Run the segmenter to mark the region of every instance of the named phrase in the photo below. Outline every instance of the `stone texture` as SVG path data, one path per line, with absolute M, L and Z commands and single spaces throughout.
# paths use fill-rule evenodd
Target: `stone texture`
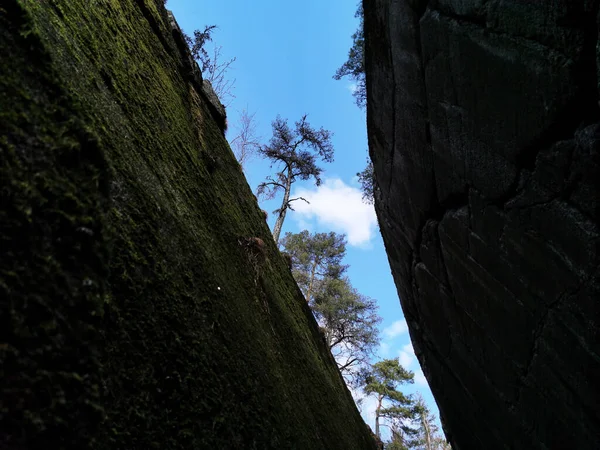
M 169 26 L 170 26 L 173 38 L 179 52 L 182 66 L 182 74 L 187 78 L 198 93 L 207 101 L 209 109 L 214 120 L 216 121 L 224 135 L 227 129 L 226 112 L 225 106 L 221 103 L 209 80 L 203 80 L 201 69 L 198 64 L 194 59 L 186 41 L 184 33 L 177 22 L 172 11 L 166 10 Z
M 417 355 L 439 405 L 444 428 L 455 449 L 592 449 L 600 442 L 599 386 L 600 374 L 600 284 L 600 230 L 599 225 L 600 135 L 598 97 L 598 1 L 428 0 L 365 0 L 367 115 L 370 151 L 379 188 L 376 209 L 388 256 Z
M 204 96 L 208 102 L 210 106 L 211 111 L 215 120 L 219 125 L 222 131 L 225 132 L 226 130 L 226 112 L 225 107 L 220 101 L 209 80 L 203 80 L 202 87 L 202 92 Z
M 348 449 L 374 450 L 377 445 L 362 418 L 311 313 L 275 243 L 256 200 L 196 79 L 190 73 L 189 50 L 176 40 L 163 0 L 3 0 L 0 7 L 0 372 L 0 450 Z

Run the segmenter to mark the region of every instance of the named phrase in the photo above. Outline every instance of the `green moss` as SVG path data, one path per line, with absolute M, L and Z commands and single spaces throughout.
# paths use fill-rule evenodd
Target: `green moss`
M 77 225 L 94 231 L 93 238 L 83 233 L 73 245 L 83 246 L 93 264 L 75 263 L 72 247 L 57 253 L 46 230 L 33 227 L 31 236 L 43 236 L 48 244 L 32 272 L 17 257 L 3 262 L 0 289 L 15 291 L 22 279 L 51 271 L 69 279 L 45 307 L 52 312 L 39 321 L 38 329 L 57 334 L 81 328 L 89 332 L 85 339 L 74 333 L 55 343 L 56 349 L 69 357 L 85 354 L 67 375 L 69 385 L 82 386 L 63 403 L 51 439 L 45 434 L 46 446 L 101 449 L 262 448 L 334 449 L 373 448 L 373 443 L 330 356 L 319 337 L 316 324 L 275 245 L 258 206 L 222 133 L 202 99 L 184 77 L 185 71 L 169 29 L 162 1 L 82 0 L 21 0 L 30 17 L 21 16 L 16 0 L 5 10 L 12 28 L 3 30 L 3 46 L 16 63 L 3 67 L 2 86 L 12 90 L 11 103 L 21 103 L 10 111 L 12 128 L 1 149 L 9 157 L 2 170 L 11 173 L 11 215 L 19 218 L 1 234 L 13 238 L 25 224 L 50 225 L 51 230 Z M 255 265 L 239 239 L 259 236 L 265 243 L 265 258 Z M 39 180 L 53 195 L 40 195 L 29 160 L 15 149 L 25 148 L 45 172 Z M 16 433 L 7 433 L 30 443 L 44 436 L 42 428 L 29 425 Z M 103 158 L 104 153 L 113 168 L 110 190 L 111 206 L 105 204 L 108 169 Z M 104 230 L 104 214 L 108 220 L 113 251 L 106 271 L 108 242 Z M 30 407 L 31 424 L 50 419 L 38 409 Z M 94 288 L 84 292 L 69 282 L 92 279 Z M 55 277 L 41 277 L 40 291 L 54 287 Z M 29 320 L 24 295 L 18 307 L 21 320 Z M 34 253 L 30 241 L 18 244 L 28 257 Z M 57 391 L 48 395 L 58 406 L 62 397 Z M 13 340 L 20 353 L 23 347 L 19 336 Z M 63 315 L 67 302 L 78 306 Z M 63 378 L 53 383 L 63 390 Z M 100 422 L 100 404 L 106 414 Z M 15 300 L 2 308 L 15 308 Z M 40 144 L 26 141 L 32 135 Z M 56 120 L 57 113 L 69 120 Z M 18 329 L 12 321 L 7 329 Z
M 56 81 L 58 77 L 51 65 L 51 60 L 22 10 L 15 2 L 0 7 L 0 47 L 2 51 L 2 64 L 0 68 L 0 122 L 2 126 L 0 141 L 0 188 L 2 200 L 0 217 L 0 448 L 43 448 L 50 441 L 58 447 L 85 448 L 90 442 L 103 415 L 99 390 L 98 324 L 101 313 L 108 258 L 104 214 L 107 208 L 108 190 L 108 168 L 96 137 L 89 132 L 76 103 Z

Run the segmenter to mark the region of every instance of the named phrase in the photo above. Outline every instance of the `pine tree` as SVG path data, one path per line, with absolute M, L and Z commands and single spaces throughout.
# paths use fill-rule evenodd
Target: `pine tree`
M 292 273 L 305 297 L 306 301 L 310 303 L 316 290 L 323 286 L 323 280 L 327 278 L 332 279 L 341 277 L 346 270 L 348 266 L 341 263 L 346 251 L 346 235 L 334 233 L 336 232 L 311 234 L 306 230 L 299 233 L 286 233 L 281 242 L 283 249 L 292 256 Z
M 436 423 L 436 416 L 429 410 L 420 394 L 416 396 L 416 402 L 415 406 L 416 416 L 413 423 L 416 427 L 416 431 L 412 438 L 407 441 L 407 449 L 412 450 L 445 450 L 451 448 L 444 438 L 440 436 L 440 430 Z
M 346 236 L 334 233 L 310 233 L 306 230 L 298 234 L 286 233 L 281 242 L 284 250 L 292 258 L 292 273 L 323 330 L 326 341 L 342 373 L 350 384 L 354 384 L 359 378 L 360 368 L 368 366 L 368 362 L 379 342 L 378 324 L 382 320 L 377 314 L 377 306 L 374 300 L 361 294 L 351 286 L 350 281 L 344 274 L 348 266 L 342 263 L 346 249 Z
M 357 84 L 353 92 L 356 103 L 360 108 L 364 108 L 366 104 L 365 60 L 364 53 L 364 13 L 361 1 L 355 15 L 360 21 L 358 29 L 352 36 L 353 43 L 348 54 L 348 59 L 336 72 L 333 78 L 339 81 L 342 77 L 347 76 Z
M 325 279 L 324 285 L 314 299 L 312 306 L 316 318 L 325 330 L 326 340 L 340 370 L 346 377 L 350 385 L 359 382 L 360 368 L 368 365 L 369 360 L 379 343 L 379 332 L 377 326 L 381 320 L 377 313 L 376 301 L 361 294 L 352 287 L 348 279 L 344 277 L 335 279 Z
M 289 126 L 287 121 L 278 116 L 272 123 L 273 135 L 268 145 L 261 146 L 258 153 L 272 161 L 272 166 L 277 165 L 279 169 L 275 176 L 270 176 L 258 186 L 257 195 L 272 199 L 280 191 L 284 191 L 281 206 L 275 212 L 278 216 L 273 231 L 274 240 L 277 244 L 288 209 L 293 211 L 292 203 L 298 200 L 309 201 L 302 197 L 290 198 L 292 184 L 299 180 L 308 180 L 313 178 L 318 187 L 321 183 L 322 168 L 317 165 L 317 160 L 321 159 L 325 162 L 332 162 L 334 150 L 331 141 L 332 133 L 322 128 L 318 129 L 311 127 L 307 120 L 307 114 L 295 123 L 293 130 Z
M 400 364 L 398 358 L 394 359 L 386 359 L 373 364 L 370 371 L 366 374 L 365 381 L 364 390 L 367 395 L 374 395 L 377 400 L 377 404 L 375 414 L 375 421 L 376 427 L 375 434 L 380 437 L 380 423 L 381 419 L 387 419 L 395 422 L 398 428 L 407 433 L 414 431 L 403 423 L 406 421 L 414 420 L 417 413 L 414 400 L 409 396 L 404 395 L 399 389 L 400 385 L 405 384 L 412 384 L 414 381 L 414 373 L 405 369 Z

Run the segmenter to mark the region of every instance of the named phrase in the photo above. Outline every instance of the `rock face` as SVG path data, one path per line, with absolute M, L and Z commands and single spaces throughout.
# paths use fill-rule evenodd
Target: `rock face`
M 592 449 L 600 442 L 600 338 L 599 218 L 600 142 L 598 95 L 598 1 L 364 0 L 368 102 L 367 113 L 369 144 L 377 181 L 376 208 L 387 252 L 415 349 L 440 408 L 443 425 L 455 449 Z
M 275 244 L 256 201 L 222 133 L 221 125 L 201 91 L 201 79 L 178 43 L 162 0 L 5 0 L 0 8 L 0 343 L 0 448 L 4 450 L 63 449 L 375 449 L 375 444 L 319 334 L 318 327 Z
M 201 91 L 210 106 L 212 114 L 215 119 L 219 125 L 224 135 L 225 134 L 226 128 L 226 112 L 225 107 L 220 101 L 209 80 L 203 80 L 202 87 Z

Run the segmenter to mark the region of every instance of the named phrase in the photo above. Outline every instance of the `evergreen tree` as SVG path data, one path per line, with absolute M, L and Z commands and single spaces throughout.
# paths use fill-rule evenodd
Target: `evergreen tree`
M 390 441 L 385 444 L 385 450 L 409 450 L 406 443 L 407 440 L 406 435 L 398 425 L 398 424 L 393 422 L 390 427 L 391 431 L 391 437 Z
M 352 36 L 353 43 L 348 54 L 348 59 L 336 72 L 333 78 L 339 81 L 342 77 L 347 76 L 356 83 L 356 87 L 353 92 L 356 102 L 359 107 L 364 108 L 366 104 L 365 60 L 364 55 L 364 13 L 361 1 L 355 15 L 360 21 L 358 29 Z
M 320 186 L 322 169 L 317 164 L 317 159 L 332 163 L 334 150 L 331 141 L 332 133 L 322 128 L 317 130 L 310 126 L 306 119 L 308 115 L 304 115 L 296 124 L 292 130 L 289 126 L 287 121 L 278 116 L 272 123 L 273 135 L 268 145 L 259 147 L 259 153 L 270 160 L 272 165 L 277 165 L 279 169 L 275 176 L 268 176 L 266 180 L 258 186 L 258 196 L 264 195 L 268 198 L 273 198 L 279 191 L 283 191 L 283 197 L 281 205 L 274 213 L 278 215 L 273 231 L 274 240 L 277 244 L 288 209 L 293 211 L 292 202 L 299 200 L 308 201 L 302 197 L 290 198 L 292 184 L 299 180 L 307 180 L 314 178 L 316 186 Z
M 437 450 L 452 450 L 452 448 L 449 442 L 447 442 L 445 438 L 439 436 L 434 438 L 434 449 Z
M 399 389 L 400 385 L 405 384 L 412 384 L 414 381 L 414 373 L 405 369 L 400 364 L 398 358 L 382 360 L 372 365 L 370 371 L 366 374 L 364 382 L 364 390 L 367 395 L 374 395 L 377 400 L 377 404 L 375 414 L 375 421 L 376 427 L 375 434 L 380 437 L 380 424 L 381 419 L 387 419 L 394 422 L 397 428 L 407 434 L 414 433 L 414 430 L 409 426 L 406 423 L 415 419 L 417 415 L 414 400 L 409 396 L 404 395 Z
M 351 384 L 357 380 L 361 367 L 367 366 L 368 362 L 379 342 L 378 323 L 382 320 L 377 314 L 377 306 L 374 300 L 363 295 L 353 288 L 344 274 L 348 266 L 342 263 L 346 248 L 346 236 L 332 232 L 310 234 L 307 230 L 297 234 L 287 233 L 281 241 L 284 250 L 292 257 L 292 272 L 299 286 L 324 332 L 326 341 L 330 349 L 347 381 Z
M 435 416 L 431 413 L 420 395 L 416 396 L 416 418 L 415 423 L 417 427 L 417 431 L 415 435 L 409 442 L 409 448 L 416 450 L 435 450 L 434 444 L 434 440 L 438 432 L 438 428 L 435 422 Z
M 440 434 L 440 430 L 436 423 L 436 416 L 429 410 L 420 394 L 417 394 L 416 398 L 415 409 L 416 415 L 412 425 L 415 427 L 415 432 L 410 438 L 405 441 L 407 450 L 449 450 L 450 446 L 444 438 Z
M 338 278 L 345 272 L 348 266 L 341 263 L 346 251 L 346 235 L 334 233 L 336 232 L 311 234 L 306 230 L 299 233 L 286 233 L 281 242 L 283 249 L 292 256 L 292 272 L 308 303 L 310 303 L 316 291 L 323 286 L 323 280 L 327 278 L 331 279 Z
M 369 360 L 379 343 L 379 332 L 377 326 L 381 320 L 377 313 L 376 301 L 361 294 L 351 286 L 347 277 L 343 278 L 326 278 L 321 289 L 315 297 L 312 306 L 316 318 L 325 330 L 326 340 L 332 353 L 336 360 L 340 369 L 350 384 L 356 383 L 360 374 L 360 368 L 368 365 Z

